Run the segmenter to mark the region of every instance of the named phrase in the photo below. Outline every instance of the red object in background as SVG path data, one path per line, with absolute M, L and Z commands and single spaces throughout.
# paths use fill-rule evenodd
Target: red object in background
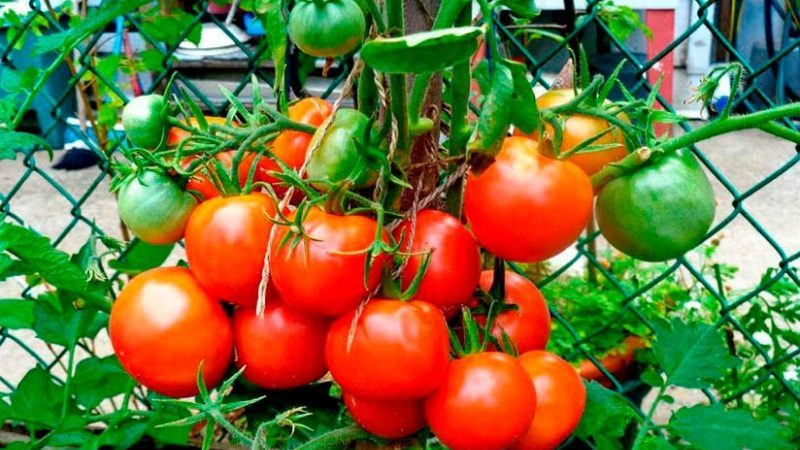
M 674 38 L 674 29 L 675 13 L 674 9 L 647 9 L 645 13 L 645 22 L 652 30 L 653 36 L 647 45 L 647 59 L 651 60 L 672 43 Z M 660 88 L 660 94 L 668 103 L 672 105 L 673 97 L 674 59 L 673 49 L 647 71 L 647 80 L 653 85 L 663 73 L 664 78 Z M 657 134 L 671 134 L 672 125 L 666 124 L 656 124 L 654 128 Z M 657 108 L 661 109 L 660 105 L 656 104 Z

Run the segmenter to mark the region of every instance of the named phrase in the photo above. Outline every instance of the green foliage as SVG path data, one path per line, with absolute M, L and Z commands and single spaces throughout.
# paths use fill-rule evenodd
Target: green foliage
M 675 413 L 670 423 L 670 428 L 676 435 L 702 450 L 736 450 L 746 448 L 753 450 L 787 450 L 796 447 L 789 442 L 787 430 L 774 417 L 759 421 L 753 418 L 751 414 L 745 411 L 737 410 L 726 410 L 719 402 L 711 405 L 699 405 L 688 408 L 683 408 Z
M 617 39 L 623 42 L 632 34 L 636 31 L 641 31 L 648 39 L 652 39 L 653 35 L 652 30 L 645 24 L 641 20 L 637 12 L 628 6 L 620 5 L 616 5 L 613 0 L 605 0 L 599 3 L 599 16 L 607 25 L 613 36 Z
M 629 400 L 617 392 L 607 389 L 595 382 L 590 382 L 586 384 L 587 390 L 587 401 L 585 411 L 576 430 L 575 435 L 591 442 L 599 449 L 623 449 L 620 440 L 624 437 L 628 426 L 639 418 L 636 414 Z

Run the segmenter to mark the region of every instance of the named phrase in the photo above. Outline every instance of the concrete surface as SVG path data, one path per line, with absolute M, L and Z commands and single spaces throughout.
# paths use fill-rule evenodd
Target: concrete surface
M 708 158 L 728 179 L 737 191 L 744 192 L 795 156 L 794 145 L 757 131 L 747 131 L 717 138 L 700 145 Z M 55 238 L 73 222 L 72 207 L 40 174 L 28 172 L 19 161 L 0 161 L 0 196 L 10 196 L 10 210 L 44 235 Z M 744 209 L 760 222 L 788 255 L 800 251 L 800 234 L 798 228 L 800 213 L 797 196 L 800 191 L 800 168 L 793 168 L 743 202 Z M 760 236 L 746 219 L 739 216 L 725 228 L 718 256 L 719 260 L 738 266 L 740 271 L 733 283 L 734 287 L 752 286 L 767 268 L 777 266 L 780 259 L 776 250 Z M 120 237 L 114 199 L 108 192 L 108 180 L 102 180 L 95 191 L 80 208 L 80 213 L 114 236 Z M 12 341 L 6 341 L 0 348 L 0 374 L 14 384 L 34 364 L 34 360 Z M 66 188 L 75 198 L 79 198 L 89 186 L 94 183 L 99 173 L 97 169 L 68 172 L 50 170 L 45 157 L 38 157 L 37 162 L 49 176 Z M 69 252 L 77 250 L 88 236 L 89 228 L 85 223 L 78 222 L 60 244 L 60 248 Z M 712 178 L 719 205 L 716 221 L 720 221 L 732 211 L 733 196 L 716 180 Z M 18 279 L 0 283 L 0 298 L 18 298 L 23 288 Z M 15 336 L 32 345 L 40 354 L 48 355 L 52 352 L 28 332 L 14 332 Z M 97 345 L 100 352 L 110 351 L 106 338 L 100 338 Z M 19 191 L 11 192 L 16 182 L 27 174 L 29 176 Z M 687 400 L 694 396 L 680 396 Z

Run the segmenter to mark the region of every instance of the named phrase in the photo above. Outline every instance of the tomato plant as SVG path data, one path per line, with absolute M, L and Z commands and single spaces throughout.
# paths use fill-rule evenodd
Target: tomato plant
M 272 222 L 270 220 L 276 213 L 275 201 L 260 193 L 240 196 L 214 198 L 199 205 L 190 217 L 186 227 L 185 243 L 187 260 L 192 271 L 202 286 L 211 294 L 218 298 L 240 305 L 254 305 L 257 299 Z
M 546 346 L 550 335 L 551 321 L 546 301 L 535 285 L 524 277 L 511 271 L 505 271 L 505 302 L 509 305 L 514 305 L 515 308 L 500 312 L 495 321 L 491 333 L 499 342 L 503 343 L 502 334 L 506 334 L 514 344 L 519 354 L 532 350 L 543 350 Z M 480 287 L 485 291 L 489 291 L 493 281 L 494 271 L 488 270 L 482 272 L 480 278 Z
M 431 304 L 421 301 L 404 302 L 395 300 L 373 300 L 368 302 L 360 313 L 354 311 L 338 318 L 331 326 L 326 345 L 326 358 L 331 375 L 344 391 L 363 399 L 381 401 L 402 401 L 423 398 L 437 388 L 445 373 L 449 358 L 449 339 L 446 322 L 441 312 Z
M 156 94 L 139 96 L 133 99 L 124 107 L 122 114 L 122 123 L 128 138 L 135 145 L 147 149 L 157 149 L 165 144 L 167 129 L 166 118 L 168 114 L 167 104 L 163 96 Z
M 206 200 L 221 196 L 218 186 L 221 180 L 214 162 L 207 162 L 200 170 L 192 175 L 187 182 L 186 189 L 198 195 L 200 200 Z M 258 156 L 252 153 L 248 153 L 243 156 L 238 169 L 237 178 L 239 187 L 244 187 L 246 183 L 251 169 Z M 233 159 L 235 156 L 235 151 L 224 151 L 215 155 L 212 161 L 219 161 L 227 170 L 225 175 L 230 176 L 229 172 L 232 166 Z M 185 166 L 191 162 L 191 158 L 187 158 L 183 164 Z M 262 156 L 258 163 L 260 167 L 260 161 L 265 158 Z
M 586 389 L 580 376 L 574 367 L 556 355 L 545 351 L 532 351 L 520 355 L 519 361 L 532 380 L 536 391 L 536 412 L 528 430 L 512 448 L 523 450 L 540 450 L 554 449 L 570 435 L 581 419 L 586 403 Z
M 123 181 L 118 192 L 118 212 L 121 219 L 134 235 L 151 244 L 165 244 L 177 242 L 183 238 L 185 228 L 191 214 L 197 205 L 195 198 L 179 186 L 170 177 L 165 174 L 150 170 L 141 173 L 133 174 Z
M 231 323 L 217 299 L 208 295 L 188 269 L 176 267 L 153 269 L 136 276 L 120 293 L 113 305 L 109 321 L 109 333 L 114 350 L 122 365 L 131 376 L 148 388 L 170 397 L 188 397 L 198 393 L 196 381 L 198 370 L 202 364 L 203 378 L 207 385 L 213 386 L 220 382 L 226 371 L 231 358 L 233 346 Z
M 237 308 L 233 316 L 234 341 L 236 352 L 235 362 L 238 367 L 245 368 L 244 377 L 255 384 L 268 389 L 283 389 L 301 386 L 321 378 L 327 370 L 324 354 L 324 348 L 328 325 L 324 320 L 298 312 L 277 298 L 268 298 L 263 314 L 259 315 L 254 307 L 245 307 Z
M 402 288 L 407 289 L 421 268 L 425 258 L 424 252 L 430 252 L 427 268 L 414 297 L 428 302 L 440 308 L 448 315 L 454 314 L 460 305 L 467 303 L 471 298 L 478 284 L 481 263 L 478 245 L 470 232 L 458 219 L 444 212 L 433 210 L 423 210 L 418 213 L 415 220 L 405 220 L 394 232 L 394 237 L 399 242 L 402 250 L 411 254 L 401 276 Z
M 485 352 L 468 355 L 449 363 L 443 383 L 425 402 L 424 409 L 427 422 L 432 431 L 442 443 L 453 450 L 470 449 L 506 449 L 525 433 L 534 417 L 536 394 L 530 378 L 522 367 L 512 356 L 497 352 Z
M 289 226 L 279 226 L 270 249 L 271 277 L 280 296 L 289 304 L 310 314 L 326 316 L 336 316 L 354 308 L 378 286 L 383 268 L 388 258 L 383 253 L 373 260 L 365 281 L 367 251 L 377 233 L 377 223 L 370 218 L 356 215 L 345 216 L 328 213 L 314 207 L 302 220 L 302 235 L 295 235 L 296 231 Z M 289 219 L 296 219 L 296 213 L 291 213 Z M 389 239 L 383 231 L 383 240 Z
M 325 1 L 311 0 L 298 0 L 289 14 L 288 28 L 289 38 L 304 52 L 313 56 L 327 58 L 341 56 L 354 50 L 363 40 L 366 29 L 366 22 L 363 12 L 357 3 L 352 0 L 329 0 Z
M 343 398 L 346 408 L 356 422 L 367 431 L 377 436 L 388 439 L 397 439 L 407 437 L 422 429 L 425 425 L 422 402 L 417 400 L 389 402 L 371 401 L 358 398 L 345 392 Z
M 586 226 L 592 214 L 593 190 L 589 178 L 576 166 L 569 162 L 550 159 L 539 154 L 536 141 L 521 137 L 506 138 L 494 162 L 481 173 L 470 174 L 467 179 L 464 197 L 464 212 L 479 243 L 498 257 L 514 261 L 528 262 L 545 260 L 563 251 L 577 239 Z
M 190 131 L 185 130 L 176 126 L 169 128 L 166 139 L 166 145 L 170 147 L 176 146 L 182 142 L 185 139 L 192 135 Z M 225 125 L 227 122 L 227 118 L 214 116 L 205 116 L 204 118 L 208 126 L 213 124 L 220 125 Z M 189 119 L 189 126 L 197 128 L 199 125 L 199 121 L 193 117 Z M 236 122 L 232 124 L 236 127 Z

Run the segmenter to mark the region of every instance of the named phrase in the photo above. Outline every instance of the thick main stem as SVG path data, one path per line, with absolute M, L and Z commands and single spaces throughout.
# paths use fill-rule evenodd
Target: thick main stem
M 409 155 L 408 108 L 406 77 L 404 74 L 392 74 L 389 76 L 391 103 L 391 110 L 396 122 L 398 133 L 396 146 L 397 150 L 396 157 L 397 161 L 401 166 L 408 162 Z M 386 0 L 387 26 L 389 33 L 393 36 L 403 36 L 405 27 L 403 2 L 400 0 Z

